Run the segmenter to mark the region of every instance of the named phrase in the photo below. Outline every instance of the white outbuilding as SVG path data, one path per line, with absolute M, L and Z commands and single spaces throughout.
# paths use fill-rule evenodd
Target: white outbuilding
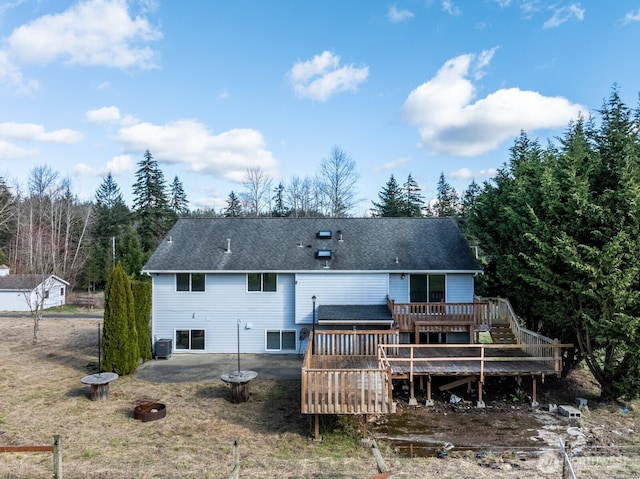
M 69 283 L 53 274 L 48 275 L 38 274 L 10 274 L 10 269 L 5 265 L 0 265 L 0 311 L 30 311 L 39 308 L 46 309 L 66 305 L 66 294 Z

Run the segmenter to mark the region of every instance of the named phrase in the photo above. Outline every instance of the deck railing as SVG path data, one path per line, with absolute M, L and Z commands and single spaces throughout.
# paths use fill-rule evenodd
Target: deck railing
M 524 356 L 500 354 L 500 351 L 513 350 L 514 345 L 498 344 L 437 344 L 427 345 L 405 344 L 394 347 L 400 354 L 391 353 L 384 344 L 379 347 L 378 361 L 381 366 L 391 367 L 395 364 L 403 364 L 409 371 L 411 381 L 417 364 L 426 362 L 430 363 L 445 362 L 475 362 L 479 367 L 480 377 L 482 381 L 487 362 L 529 362 L 534 361 L 542 363 L 556 374 L 561 374 L 561 365 L 554 359 L 564 345 L 553 342 L 538 345 L 536 350 L 540 354 L 536 356 L 528 355 Z M 464 355 L 454 356 L 442 353 L 446 350 L 464 351 Z
M 392 395 L 391 370 L 383 367 L 375 368 L 349 369 L 326 369 L 314 367 L 314 359 L 320 355 L 319 351 L 312 355 L 312 343 L 314 339 L 312 334 L 306 351 L 302 369 L 301 401 L 303 414 L 363 414 L 386 413 L 392 412 Z M 347 341 L 347 336 L 341 332 L 334 331 L 329 334 L 322 332 L 316 332 L 316 337 L 334 336 L 345 340 L 331 343 L 346 348 L 348 344 L 365 346 L 363 350 L 368 350 L 374 342 L 376 343 L 374 357 L 382 340 L 393 340 L 391 334 L 379 335 L 373 335 L 364 343 L 357 341 Z M 351 335 L 351 338 L 365 337 L 369 335 Z M 323 355 L 334 355 L 330 352 L 324 352 Z M 386 343 L 391 348 L 394 343 Z M 328 350 L 339 350 L 331 348 Z
M 560 345 L 559 340 L 549 338 L 524 327 L 520 319 L 515 313 L 509 301 L 503 298 L 486 298 L 491 316 L 493 322 L 507 322 L 516 338 L 518 345 L 527 355 L 535 357 L 545 357 L 547 362 L 553 362 L 556 373 L 560 374 L 562 367 L 562 356 L 561 351 L 562 347 L 571 347 L 571 344 L 566 344 Z M 557 346 L 550 349 L 549 345 Z
M 399 335 L 397 330 L 364 330 L 342 331 L 321 331 L 315 330 L 315 345 L 314 354 L 319 355 L 367 355 L 376 356 L 379 344 L 391 345 L 399 343 Z
M 487 329 L 490 325 L 490 314 L 489 303 L 485 301 L 462 303 L 429 303 L 425 302 L 415 303 L 396 303 L 387 296 L 387 305 L 400 332 L 414 332 L 416 323 L 427 326 L 431 325 L 436 326 L 443 323 L 450 327 L 455 328 L 456 323 L 463 325 L 473 325 L 474 329 Z

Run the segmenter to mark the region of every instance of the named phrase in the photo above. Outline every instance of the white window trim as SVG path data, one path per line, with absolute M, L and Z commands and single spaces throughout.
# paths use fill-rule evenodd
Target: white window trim
M 175 273 L 175 293 L 202 293 L 206 292 L 207 286 L 207 277 L 206 273 Z M 204 290 L 200 291 L 194 291 L 193 288 L 193 277 L 192 279 L 193 274 L 204 274 Z M 185 274 L 189 275 L 189 290 L 178 290 L 178 274 Z
M 284 351 L 298 351 L 298 334 L 297 330 L 293 329 L 269 329 L 265 331 L 265 351 L 273 352 Z M 282 346 L 283 343 L 282 336 L 283 333 L 295 333 L 295 341 L 296 343 L 294 349 L 283 349 Z M 280 346 L 279 349 L 268 349 L 268 333 L 275 333 L 279 333 L 280 339 L 279 337 L 279 342 Z
M 251 272 L 246 274 L 246 292 L 252 294 L 271 294 L 278 293 L 278 289 L 279 277 L 278 273 L 258 272 Z M 275 274 L 276 278 L 276 286 L 275 291 L 264 291 L 264 274 Z M 249 274 L 260 274 L 260 290 L 249 290 Z
M 207 332 L 206 328 L 195 327 L 193 328 L 174 328 L 173 343 L 172 348 L 174 352 L 205 352 L 207 345 Z M 203 349 L 191 349 L 191 332 L 195 330 L 200 330 L 204 331 L 204 345 Z M 189 348 L 178 348 L 177 333 L 178 331 L 189 331 Z

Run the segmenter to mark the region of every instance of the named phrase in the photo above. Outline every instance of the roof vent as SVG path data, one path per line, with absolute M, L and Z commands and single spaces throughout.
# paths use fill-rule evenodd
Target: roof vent
M 331 239 L 332 237 L 332 231 L 330 230 L 321 230 L 316 234 L 317 238 L 322 239 Z
M 341 242 L 345 241 L 344 240 L 343 237 L 343 234 L 341 230 L 338 230 L 337 233 L 338 237 L 338 241 Z
M 231 240 L 229 239 L 227 239 L 227 248 L 225 252 L 227 253 L 231 253 L 231 247 L 230 249 Z
M 327 259 L 325 262 L 325 265 L 322 267 L 325 269 L 329 269 L 329 264 Z
M 172 237 L 173 236 L 169 236 L 167 241 L 168 243 L 172 243 L 173 242 Z
M 322 259 L 331 259 L 331 257 L 332 251 L 329 249 L 319 249 L 321 250 L 317 250 L 316 255 L 317 258 Z

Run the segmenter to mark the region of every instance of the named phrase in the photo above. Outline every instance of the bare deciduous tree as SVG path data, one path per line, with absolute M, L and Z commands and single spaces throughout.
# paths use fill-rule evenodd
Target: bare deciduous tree
M 14 201 L 14 209 L 13 222 L 15 226 L 12 239 L 9 258 L 13 268 L 18 274 L 33 274 L 46 278 L 53 274 L 64 279 L 73 287 L 84 264 L 86 255 L 84 246 L 85 236 L 90 217 L 90 205 L 79 204 L 71 191 L 71 184 L 68 179 L 58 180 L 58 173 L 45 166 L 33 168 L 28 181 L 28 195 L 24 197 L 18 192 Z M 34 342 L 37 341 L 38 325 L 42 315 L 42 305 L 46 297 L 47 285 L 42 283 L 39 297 L 28 302 L 34 321 Z
M 245 179 L 242 184 L 245 190 L 240 194 L 246 206 L 245 210 L 249 216 L 258 216 L 264 211 L 269 209 L 270 199 L 273 181 L 260 166 L 248 168 L 245 175 Z
M 357 203 L 357 192 L 355 187 L 359 177 L 354 160 L 344 151 L 337 146 L 334 146 L 331 151 L 328 157 L 322 160 L 320 166 L 320 180 L 323 186 L 323 190 L 328 202 L 328 212 L 331 217 L 347 216 L 349 212 Z

